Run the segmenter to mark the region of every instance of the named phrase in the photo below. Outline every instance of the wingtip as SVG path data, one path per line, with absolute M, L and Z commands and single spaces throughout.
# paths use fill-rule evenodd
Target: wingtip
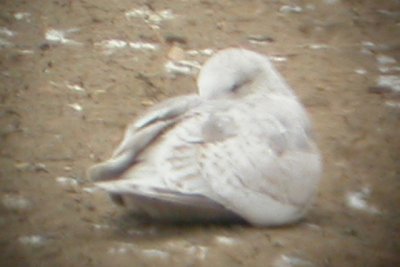
M 98 168 L 98 164 L 94 165 L 90 167 L 86 170 L 86 177 L 91 181 L 97 182 L 95 181 L 99 180 L 98 177 L 99 177 L 98 172 L 99 174 Z
M 99 181 L 101 182 L 96 182 L 95 185 L 98 188 L 111 194 L 112 193 L 119 193 L 118 187 L 115 186 L 115 183 L 105 182 L 103 182 Z
M 104 181 L 105 180 L 109 180 L 110 178 L 110 174 L 108 170 L 107 164 L 103 163 L 99 163 L 92 166 L 87 169 L 86 175 L 88 178 L 90 180 L 94 182 Z

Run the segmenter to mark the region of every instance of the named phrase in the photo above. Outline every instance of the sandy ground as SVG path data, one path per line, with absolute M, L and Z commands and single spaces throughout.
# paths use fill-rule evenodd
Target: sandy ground
M 400 133 L 400 81 L 400 1 L 279 1 L 199 0 L 175 1 L 81 0 L 25 1 L 3 0 L 0 4 L 0 143 L 0 266 L 271 266 L 276 267 L 299 266 L 400 266 Z M 94 191 L 91 183 L 85 176 L 85 169 L 93 163 L 107 158 L 119 140 L 126 124 L 147 107 L 169 97 L 196 91 L 195 80 L 196 65 L 204 62 L 211 52 L 230 46 L 242 46 L 269 55 L 305 104 L 314 121 L 318 142 L 324 156 L 325 171 L 316 203 L 306 220 L 293 226 L 273 229 L 254 228 L 243 225 L 170 225 L 140 223 L 110 202 L 103 193 Z M 191 64 L 167 69 L 168 56 L 174 60 L 185 59 Z

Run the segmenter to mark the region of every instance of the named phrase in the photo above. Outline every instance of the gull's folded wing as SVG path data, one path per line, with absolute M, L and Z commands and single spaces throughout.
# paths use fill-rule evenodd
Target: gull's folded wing
M 94 181 L 99 181 L 115 179 L 124 173 L 136 160 L 140 152 L 144 149 L 161 133 L 176 123 L 183 114 L 200 103 L 200 98 L 195 95 L 189 95 L 173 98 L 162 102 L 155 106 L 128 127 L 122 140 L 118 147 L 114 151 L 112 157 L 106 161 L 92 166 L 88 171 L 88 177 Z

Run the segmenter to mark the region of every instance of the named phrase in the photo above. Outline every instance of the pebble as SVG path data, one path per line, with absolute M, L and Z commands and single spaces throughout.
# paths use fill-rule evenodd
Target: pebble
M 186 247 L 186 251 L 188 255 L 192 258 L 194 257 L 195 258 L 201 260 L 205 260 L 207 256 L 208 252 L 208 247 L 202 246 L 191 246 L 187 248 Z
M 278 62 L 285 62 L 289 59 L 287 57 L 279 56 L 270 56 L 268 57 L 271 61 Z
M 112 39 L 108 40 L 103 40 L 94 44 L 96 46 L 100 46 L 105 49 L 119 49 L 123 48 L 127 46 L 127 42 L 122 40 L 115 39 Z
M 156 103 L 154 101 L 147 99 L 145 99 L 141 101 L 141 105 L 145 106 L 146 107 L 152 106 Z
M 44 237 L 39 235 L 31 235 L 29 236 L 23 236 L 18 239 L 19 242 L 24 245 L 27 245 L 35 247 L 39 247 L 44 245 L 47 241 L 48 240 Z
M 110 229 L 111 227 L 110 225 L 104 224 L 94 224 L 92 225 L 94 229 L 99 230 L 103 230 Z
M 392 11 L 381 9 L 380 10 L 376 11 L 380 14 L 389 18 L 395 19 L 399 19 L 397 18 L 400 17 L 400 12 Z
M 141 41 L 131 42 L 126 41 L 117 39 L 106 39 L 108 40 L 103 40 L 99 42 L 96 42 L 94 45 L 103 49 L 105 54 L 109 55 L 113 53 L 117 50 L 128 48 L 130 48 L 136 50 L 148 50 L 152 51 L 157 50 L 159 49 L 159 45 L 154 43 L 150 43 Z
M 180 60 L 182 61 L 167 61 L 164 66 L 167 73 L 173 74 L 188 75 L 193 75 L 197 74 L 201 67 L 200 63 L 196 61 Z
M 132 18 L 139 18 L 143 19 L 146 23 L 151 24 L 153 24 L 154 28 L 156 29 L 160 28 L 157 26 L 159 25 L 165 20 L 171 20 L 175 18 L 175 16 L 172 11 L 173 10 L 167 9 L 159 11 L 154 11 L 147 7 L 148 6 L 145 6 L 125 12 L 125 16 L 128 20 Z
M 164 36 L 164 39 L 167 43 L 172 44 L 178 44 L 176 43 L 183 44 L 187 44 L 187 39 L 185 37 L 173 34 L 168 34 Z
M 382 86 L 372 86 L 368 88 L 368 92 L 370 93 L 379 94 L 387 94 L 392 92 L 392 89 L 390 87 Z
M 146 250 L 141 250 L 140 253 L 144 256 L 148 258 L 152 258 L 167 259 L 170 257 L 170 254 L 167 252 L 161 250 L 153 249 L 144 249 Z
M 392 75 L 380 75 L 378 78 L 377 82 L 377 86 L 380 87 L 387 88 L 391 88 L 392 91 L 396 93 L 400 93 L 400 76 Z
M 363 41 L 361 44 L 361 53 L 365 55 L 373 55 L 373 52 L 372 52 L 376 47 L 376 46 L 373 42 L 367 41 Z
M 50 42 L 64 44 L 77 45 L 81 45 L 81 43 L 67 38 L 66 37 L 67 34 L 78 32 L 79 30 L 75 28 L 71 29 L 64 31 L 52 29 L 47 30 L 45 34 L 45 39 Z
M 400 109 L 400 102 L 392 101 L 386 101 L 385 104 L 387 107 L 395 109 Z
M 351 192 L 347 193 L 346 198 L 347 205 L 352 208 L 355 209 L 359 210 L 364 211 L 371 214 L 379 214 L 380 212 L 376 207 L 372 206 L 367 203 L 367 200 L 371 193 L 371 189 L 368 187 L 363 187 L 361 191 L 355 192 Z
M 5 48 L 13 46 L 14 45 L 10 42 L 1 38 L 0 39 L 0 48 Z
M 86 90 L 81 86 L 77 84 L 68 84 L 67 82 L 66 86 L 68 89 L 78 92 L 85 92 Z
M 129 252 L 133 251 L 137 248 L 132 244 L 126 243 L 122 243 L 115 247 L 109 248 L 107 252 L 107 253 L 112 254 L 125 254 Z
M 177 46 L 172 46 L 168 53 L 168 58 L 173 61 L 180 61 L 185 60 L 185 51 L 181 48 Z
M 49 172 L 46 165 L 43 163 L 33 163 L 25 162 L 22 162 L 14 164 L 14 167 L 19 171 L 27 171 L 44 172 Z
M 338 3 L 339 2 L 341 1 L 339 0 L 323 0 L 324 3 L 328 5 L 333 5 Z
M 271 242 L 273 244 L 271 245 L 277 248 L 280 248 L 285 247 L 285 242 L 280 240 L 274 240 Z
M 356 68 L 355 73 L 361 75 L 366 75 L 367 73 L 368 72 L 364 69 L 360 68 L 358 69 L 357 70 Z
M 248 41 L 252 44 L 263 45 L 274 42 L 275 41 L 272 37 L 263 35 L 253 35 L 248 37 L 247 36 Z
M 285 14 L 294 13 L 299 13 L 303 12 L 303 10 L 300 6 L 288 5 L 284 5 L 282 6 L 281 6 L 279 10 L 280 12 Z
M 129 47 L 138 50 L 156 50 L 160 47 L 157 44 L 144 42 L 139 41 L 137 42 L 129 42 Z
M 311 49 L 316 50 L 325 49 L 330 48 L 330 46 L 325 44 L 310 44 L 308 47 Z
M 395 58 L 380 54 L 382 55 L 376 55 L 376 59 L 378 63 L 378 64 L 385 65 L 392 64 L 396 64 L 396 62 L 397 62 Z
M 77 103 L 71 103 L 73 104 L 69 104 L 67 105 L 73 109 L 78 112 L 82 112 L 83 111 L 83 107 Z
M 100 190 L 96 187 L 84 187 L 82 190 L 87 193 L 92 194 L 97 192 Z
M 0 27 L 0 35 L 2 35 L 8 37 L 12 37 L 16 35 L 16 32 L 12 31 L 5 27 Z
M 30 22 L 31 13 L 25 12 L 18 12 L 14 14 L 14 18 L 17 20 L 24 20 L 28 22 Z
M 216 238 L 215 236 L 215 241 L 220 244 L 223 245 L 231 246 L 234 245 L 238 244 L 240 242 L 237 240 L 229 237 L 223 236 L 217 236 Z
M 275 267 L 312 267 L 317 266 L 311 262 L 307 260 L 301 259 L 303 258 L 293 256 L 289 256 L 282 254 L 275 260 L 272 266 Z
M 75 178 L 65 177 L 61 177 L 61 176 L 56 178 L 57 183 L 61 184 L 60 185 L 69 189 L 76 189 L 79 183 L 78 182 Z
M 30 201 L 24 197 L 19 195 L 9 194 L 7 194 L 2 197 L 2 203 L 5 208 L 9 210 L 19 211 L 28 210 L 32 205 Z
M 210 56 L 216 52 L 214 50 L 210 48 L 205 48 L 207 49 L 195 50 L 190 50 L 186 51 L 187 54 L 191 56 Z

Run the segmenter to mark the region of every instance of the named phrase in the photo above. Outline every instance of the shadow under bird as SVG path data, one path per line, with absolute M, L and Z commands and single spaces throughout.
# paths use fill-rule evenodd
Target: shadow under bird
M 197 80 L 198 94 L 181 96 L 159 103 L 128 126 L 123 139 L 110 158 L 89 168 L 88 175 L 101 188 L 110 194 L 114 201 L 126 207 L 135 214 L 157 220 L 178 221 L 228 221 L 243 220 L 255 226 L 274 226 L 292 223 L 304 217 L 316 194 L 322 170 L 321 157 L 313 138 L 311 122 L 304 108 L 292 90 L 266 57 L 255 52 L 238 48 L 232 48 L 218 51 L 202 67 Z

